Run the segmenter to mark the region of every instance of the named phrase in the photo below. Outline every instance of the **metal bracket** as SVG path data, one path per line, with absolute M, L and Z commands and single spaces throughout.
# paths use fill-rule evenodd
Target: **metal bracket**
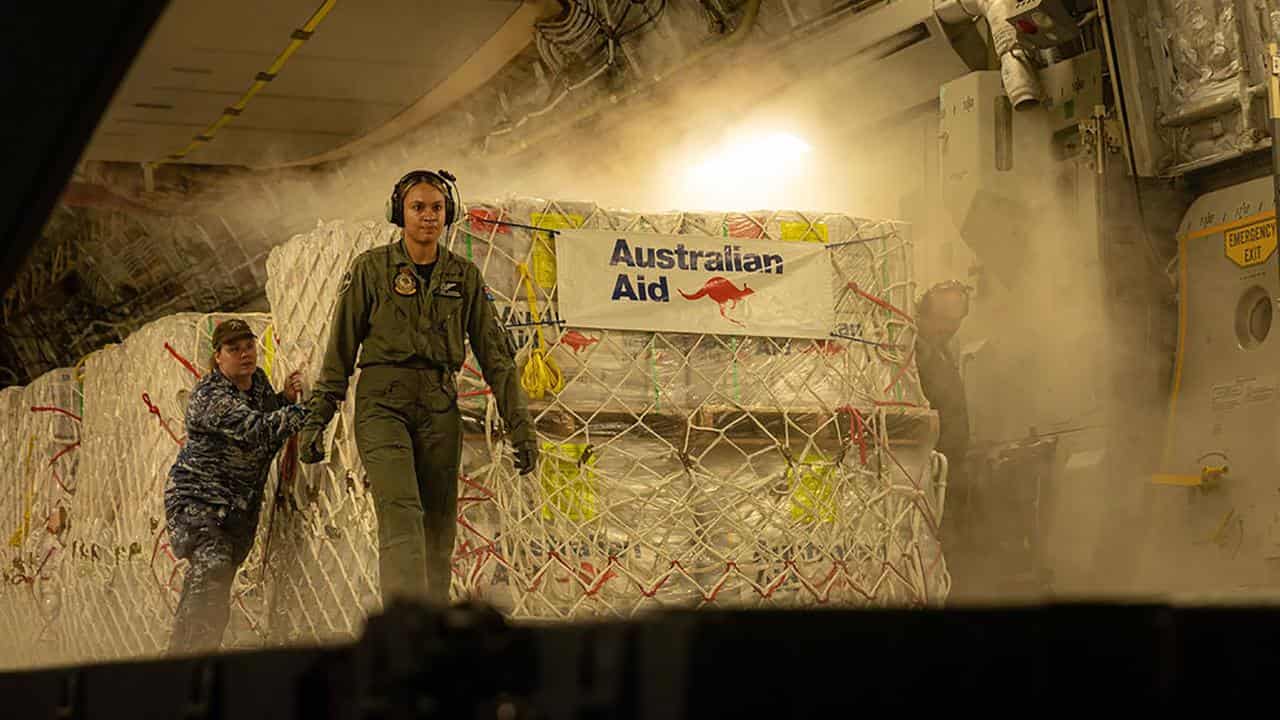
M 1107 151 L 1111 146 L 1106 130 L 1107 110 L 1105 106 L 1097 105 L 1089 116 L 1079 122 L 1081 143 L 1089 158 L 1086 163 L 1099 175 L 1103 175 L 1105 170 L 1105 156 Z

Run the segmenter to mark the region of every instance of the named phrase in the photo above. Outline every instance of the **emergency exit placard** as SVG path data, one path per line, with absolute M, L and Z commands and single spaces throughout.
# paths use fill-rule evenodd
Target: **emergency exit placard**
M 1242 268 L 1260 264 L 1271 258 L 1277 247 L 1276 222 L 1274 218 L 1269 218 L 1238 227 L 1226 229 L 1224 234 L 1225 255 Z

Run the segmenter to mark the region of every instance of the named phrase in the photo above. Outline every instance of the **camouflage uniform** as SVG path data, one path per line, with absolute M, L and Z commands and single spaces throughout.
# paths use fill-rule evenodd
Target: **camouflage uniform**
M 355 259 L 340 288 L 324 361 L 311 401 L 312 416 L 301 439 L 304 462 L 320 460 L 315 443 L 346 393 L 359 351 L 360 376 L 355 399 L 355 439 L 372 488 L 378 520 L 380 577 L 384 605 L 399 594 L 447 604 L 449 596 L 450 563 L 456 529 L 457 480 L 463 436 L 454 377 L 464 363 L 467 339 L 491 389 L 511 442 L 520 452 L 535 453 L 532 425 L 514 362 L 514 347 L 487 292 L 481 272 L 474 264 L 442 247 L 428 283 L 424 283 L 401 240 L 367 251 Z
M 240 391 L 231 380 L 215 369 L 198 382 L 191 394 L 185 418 L 187 440 L 169 474 L 165 490 L 165 508 L 171 548 L 176 556 L 190 561 L 171 639 L 171 651 L 193 651 L 217 649 L 229 618 L 230 588 L 237 568 L 244 561 L 254 541 L 263 492 L 271 462 L 286 440 L 301 429 L 308 414 L 305 406 L 290 403 L 282 393 L 275 393 L 262 369 L 255 370 L 249 391 Z

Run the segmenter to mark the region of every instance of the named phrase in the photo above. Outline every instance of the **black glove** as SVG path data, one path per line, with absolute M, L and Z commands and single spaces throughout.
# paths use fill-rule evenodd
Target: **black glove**
M 310 415 L 300 433 L 299 442 L 299 460 L 305 464 L 315 464 L 324 461 L 325 453 L 323 446 L 323 439 L 324 431 L 336 411 L 337 403 L 326 394 L 317 392 L 312 396 L 307 404 Z
M 323 428 L 303 428 L 299 438 L 299 460 L 305 464 L 314 464 L 322 462 L 326 456 L 323 446 Z
M 528 443 L 516 448 L 514 464 L 521 475 L 526 475 L 534 471 L 536 466 L 538 453 L 536 445 L 532 443 Z
M 309 429 L 316 429 L 323 430 L 328 424 L 336 413 L 337 403 L 325 393 L 314 392 L 307 404 L 310 415 L 308 423 L 308 428 L 304 428 L 304 433 Z

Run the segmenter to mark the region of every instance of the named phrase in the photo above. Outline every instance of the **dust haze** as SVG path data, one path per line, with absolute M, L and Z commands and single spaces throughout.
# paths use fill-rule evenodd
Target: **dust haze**
M 987 252 L 1017 252 L 1023 260 L 1014 278 L 998 278 L 958 229 L 941 196 L 937 102 L 902 108 L 889 120 L 863 122 L 856 109 L 884 103 L 883 96 L 861 96 L 821 74 L 810 68 L 751 67 L 723 60 L 708 63 L 692 77 L 665 79 L 634 101 L 610 104 L 610 93 L 586 85 L 526 130 L 494 135 L 488 119 L 456 106 L 393 143 L 314 169 L 260 170 L 230 180 L 203 211 L 222 218 L 253 258 L 326 220 L 378 221 L 393 183 L 408 170 L 445 168 L 455 173 L 465 202 L 491 201 L 514 195 L 587 202 L 635 211 L 796 209 L 911 222 L 917 296 L 936 282 L 958 279 L 974 288 L 972 312 L 955 341 L 963 361 L 973 433 L 969 492 L 981 531 L 964 566 L 976 578 L 1008 578 L 1010 557 L 1025 561 L 1034 576 L 963 597 L 969 602 L 1018 602 L 1077 597 L 1148 597 L 1196 585 L 1195 568 L 1177 567 L 1153 529 L 1159 510 L 1177 491 L 1159 495 L 1146 484 L 1158 462 L 1168 381 L 1149 324 L 1125 314 L 1145 312 L 1118 301 L 1103 259 L 1113 229 L 1098 226 L 1099 193 L 1123 192 L 1124 173 L 1097 173 L 1084 154 L 1059 160 L 1051 134 L 1035 126 L 1034 111 L 1017 114 L 1019 193 L 1027 214 L 976 229 Z M 808 148 L 788 156 L 784 173 L 768 158 L 734 167 L 739 176 L 714 178 L 695 172 L 742 140 L 775 133 L 800 139 Z M 994 478 L 1010 447 L 1052 442 L 1046 472 Z M 521 138 L 550 126 L 559 131 L 524 149 Z M 606 111 L 571 123 L 577 112 L 603 102 Z M 267 152 L 258 164 L 267 167 L 285 158 L 283 152 Z M 640 42 L 662 43 L 657 34 Z

